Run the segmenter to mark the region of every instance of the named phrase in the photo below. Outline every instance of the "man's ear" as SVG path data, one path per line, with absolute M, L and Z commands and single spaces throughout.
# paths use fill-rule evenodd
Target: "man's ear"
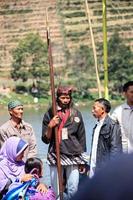
M 12 110 L 9 110 L 9 114 L 12 115 Z
M 102 109 L 102 113 L 103 115 L 106 111 L 105 112 L 105 107 L 103 105 Z

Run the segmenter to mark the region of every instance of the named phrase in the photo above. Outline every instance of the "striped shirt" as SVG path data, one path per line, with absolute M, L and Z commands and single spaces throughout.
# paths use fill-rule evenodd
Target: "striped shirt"
M 87 164 L 89 159 L 87 155 L 85 154 L 87 153 L 82 153 L 81 155 L 73 156 L 66 156 L 65 154 L 61 154 L 60 157 L 61 165 L 63 166 L 74 165 Z M 56 165 L 56 159 L 57 161 L 56 157 L 57 158 L 55 153 L 48 153 L 47 157 L 48 161 L 48 164 L 51 165 Z

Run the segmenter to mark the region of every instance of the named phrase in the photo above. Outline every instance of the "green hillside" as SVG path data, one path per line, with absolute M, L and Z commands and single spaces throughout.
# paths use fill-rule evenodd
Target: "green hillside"
M 12 66 L 13 59 L 12 52 L 17 46 L 19 42 L 23 39 L 30 33 L 38 34 L 45 43 L 46 41 L 46 7 L 48 10 L 49 24 L 50 28 L 52 47 L 53 62 L 55 67 L 55 79 L 57 83 L 62 82 L 69 84 L 74 85 L 76 90 L 81 91 L 86 97 L 86 93 L 98 91 L 94 89 L 97 87 L 93 56 L 91 40 L 86 8 L 85 4 L 85 0 L 18 0 L 6 0 L 4 1 L 0 1 L 0 19 L 1 23 L 0 38 L 0 79 L 1 87 L 9 87 L 13 89 L 17 83 L 12 80 L 10 73 Z M 116 31 L 124 43 L 128 47 L 133 51 L 133 0 L 107 0 L 107 35 L 109 40 Z M 87 1 L 90 14 L 90 18 L 97 52 L 98 64 L 102 86 L 103 84 L 103 50 L 102 46 L 103 44 L 102 21 L 102 0 L 89 0 Z M 112 86 L 112 82 L 110 79 L 109 85 Z M 126 81 L 125 77 L 122 81 Z
M 64 27 L 64 32 L 66 48 L 70 52 L 71 56 L 69 57 L 71 57 L 74 51 L 82 45 L 87 45 L 90 47 L 92 46 L 91 41 L 89 27 L 89 22 L 88 24 L 86 9 L 84 0 L 65 0 L 67 1 L 58 0 L 58 4 Z M 108 40 L 114 33 L 116 31 L 118 32 L 120 37 L 124 40 L 125 45 L 130 46 L 131 50 L 133 50 L 133 2 L 132 0 L 122 1 L 117 0 L 113 1 L 114 0 L 108 0 L 107 3 L 107 32 Z M 102 0 L 88 0 L 88 5 L 90 12 L 90 17 L 92 25 L 93 32 L 98 55 L 100 54 L 99 49 L 99 45 L 102 45 L 103 41 L 102 24 Z

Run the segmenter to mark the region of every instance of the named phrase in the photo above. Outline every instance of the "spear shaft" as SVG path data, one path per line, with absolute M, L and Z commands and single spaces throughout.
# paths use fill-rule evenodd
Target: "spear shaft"
M 46 9 L 46 25 L 47 31 L 46 29 L 47 36 L 47 40 L 48 54 L 48 58 L 50 70 L 50 83 L 51 87 L 52 103 L 53 115 L 55 116 L 57 114 L 56 103 L 55 92 L 54 75 L 54 71 L 52 55 L 52 50 L 51 43 L 50 32 L 48 24 L 48 9 Z M 56 126 L 54 130 L 55 132 L 55 137 L 56 149 L 57 165 L 58 178 L 59 190 L 60 200 L 63 200 L 63 191 L 62 170 L 60 158 L 60 149 L 58 137 L 58 127 Z

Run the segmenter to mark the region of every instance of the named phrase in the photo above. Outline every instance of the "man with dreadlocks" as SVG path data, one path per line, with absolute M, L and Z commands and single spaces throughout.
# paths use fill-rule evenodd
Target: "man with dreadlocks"
M 86 159 L 84 155 L 84 153 L 86 150 L 86 140 L 84 123 L 82 117 L 81 113 L 75 108 L 73 107 L 72 96 L 72 88 L 65 86 L 59 86 L 57 90 L 57 96 L 56 100 L 57 104 L 57 115 L 53 116 L 51 107 L 44 115 L 42 125 L 42 141 L 47 144 L 49 144 L 48 154 L 47 158 L 50 166 L 51 184 L 55 191 L 58 196 L 59 192 L 58 190 L 57 169 L 56 159 L 55 146 L 55 142 L 54 127 L 58 125 L 58 134 L 59 138 L 58 138 L 60 146 L 60 156 L 63 174 L 65 174 L 66 179 L 66 187 L 65 189 L 66 193 L 64 193 L 64 199 L 70 199 L 77 190 L 78 189 L 79 177 L 79 166 L 82 167 L 86 164 Z

